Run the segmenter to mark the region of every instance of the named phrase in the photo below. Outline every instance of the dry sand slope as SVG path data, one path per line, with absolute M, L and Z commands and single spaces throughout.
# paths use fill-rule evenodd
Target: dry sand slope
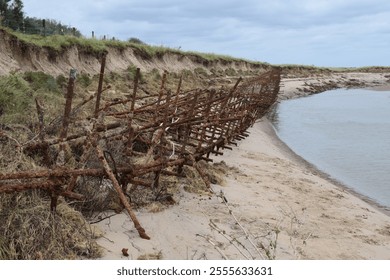
M 214 158 L 215 162 L 224 161 L 229 164 L 224 185 L 211 185 L 216 194 L 209 196 L 200 196 L 183 191 L 175 198 L 179 203 L 164 211 L 157 213 L 149 213 L 145 210 L 138 213 L 138 217 L 151 237 L 150 241 L 140 239 L 126 214 L 117 215 L 100 223 L 101 227 L 105 230 L 106 236 L 100 240 L 100 244 L 106 248 L 104 259 L 149 258 L 178 259 L 240 259 L 253 258 L 298 259 L 390 259 L 390 217 L 381 212 L 344 189 L 318 176 L 316 171 L 297 160 L 277 138 L 269 122 L 265 118 L 250 129 L 250 137 L 240 142 L 238 148 L 225 152 L 223 156 Z M 129 248 L 129 257 L 124 257 L 121 252 L 122 248 Z M 228 203 L 218 196 L 221 190 Z

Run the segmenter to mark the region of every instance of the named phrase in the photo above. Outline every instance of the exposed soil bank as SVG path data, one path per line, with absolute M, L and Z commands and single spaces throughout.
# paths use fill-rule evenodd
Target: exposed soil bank
M 59 51 L 45 47 L 38 47 L 21 41 L 13 35 L 8 33 L 0 28 L 0 75 L 5 75 L 14 72 L 37 71 L 41 71 L 54 76 L 61 75 L 67 75 L 72 67 L 77 69 L 79 73 L 84 73 L 94 75 L 100 72 L 100 55 L 75 45 L 67 47 Z M 184 54 L 168 52 L 161 55 L 151 57 L 141 52 L 137 49 L 130 47 L 123 49 L 112 47 L 107 47 L 107 53 L 106 72 L 120 72 L 126 70 L 130 66 L 134 66 L 138 67 L 143 71 L 150 71 L 154 69 L 162 70 L 166 70 L 170 72 L 178 72 L 184 70 L 188 70 L 192 71 L 198 68 L 203 68 L 210 72 L 214 69 L 222 70 L 231 69 L 257 73 L 272 68 L 271 64 L 253 63 L 242 60 L 231 61 L 223 59 L 208 60 L 198 55 L 192 54 Z

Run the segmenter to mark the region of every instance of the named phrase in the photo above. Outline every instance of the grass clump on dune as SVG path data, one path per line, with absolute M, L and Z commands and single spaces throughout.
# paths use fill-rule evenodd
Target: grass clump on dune
M 37 259 L 54 260 L 67 259 L 96 258 L 101 255 L 101 250 L 94 239 L 102 235 L 95 227 L 88 224 L 80 213 L 69 207 L 64 200 L 58 205 L 56 215 L 50 211 L 50 200 L 44 198 L 41 191 L 30 191 L 30 192 L 7 194 L 0 194 L 0 218 L 2 222 L 0 225 L 0 259 L 7 260 L 32 260 Z
M 61 104 L 64 100 L 62 85 L 59 80 L 49 75 L 42 72 L 27 72 L 23 74 L 13 74 L 0 77 L 0 121 L 5 124 L 30 124 L 36 114 L 35 103 L 35 98 L 37 98 L 45 104 Z M 57 113 L 58 109 L 50 105 L 51 110 L 47 110 L 46 115 L 49 117 Z
M 0 117 L 3 121 L 8 122 L 21 122 L 27 110 L 32 102 L 32 92 L 28 82 L 18 75 L 10 75 L 5 77 L 0 77 Z
M 26 45 L 47 48 L 55 55 L 60 53 L 70 47 L 77 46 L 79 50 L 96 56 L 100 56 L 107 51 L 109 47 L 123 50 L 130 47 L 133 51 L 144 59 L 151 59 L 155 57 L 160 58 L 166 54 L 173 54 L 191 57 L 194 59 L 209 62 L 218 60 L 228 62 L 247 62 L 253 64 L 257 64 L 261 66 L 268 65 L 267 63 L 251 61 L 246 59 L 237 58 L 227 55 L 222 55 L 211 53 L 206 53 L 191 51 L 184 51 L 180 48 L 174 48 L 160 45 L 160 46 L 149 45 L 136 38 L 132 38 L 127 41 L 124 41 L 112 39 L 103 40 L 95 38 L 78 37 L 69 35 L 54 35 L 48 36 L 25 34 L 0 27 L 0 30 L 9 34 L 17 41 Z

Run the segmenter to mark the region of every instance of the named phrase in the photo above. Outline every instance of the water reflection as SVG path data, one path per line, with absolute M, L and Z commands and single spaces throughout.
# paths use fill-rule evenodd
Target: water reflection
M 336 90 L 303 98 L 281 102 L 271 114 L 271 118 L 280 138 L 298 154 L 321 169 L 365 195 L 372 198 L 383 205 L 390 206 L 390 140 L 390 92 L 383 92 L 363 90 Z

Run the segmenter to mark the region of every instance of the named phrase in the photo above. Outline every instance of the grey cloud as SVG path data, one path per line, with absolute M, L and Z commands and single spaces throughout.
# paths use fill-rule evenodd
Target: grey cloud
M 36 4 L 28 10 L 47 14 L 66 24 L 70 23 L 81 29 L 86 36 L 93 30 L 98 34 L 105 34 L 123 39 L 137 37 L 148 43 L 165 45 L 173 47 L 180 46 L 184 49 L 220 53 L 278 63 L 289 63 L 293 62 L 315 64 L 336 63 L 336 56 L 340 56 L 339 61 L 366 60 L 379 60 L 378 56 L 368 53 L 369 48 L 382 49 L 389 48 L 390 36 L 389 32 L 390 22 L 390 2 L 382 0 L 266 0 L 259 1 L 253 0 L 182 1 L 176 0 L 145 0 L 79 1 L 69 0 L 65 3 L 59 1 L 31 0 L 27 2 Z

